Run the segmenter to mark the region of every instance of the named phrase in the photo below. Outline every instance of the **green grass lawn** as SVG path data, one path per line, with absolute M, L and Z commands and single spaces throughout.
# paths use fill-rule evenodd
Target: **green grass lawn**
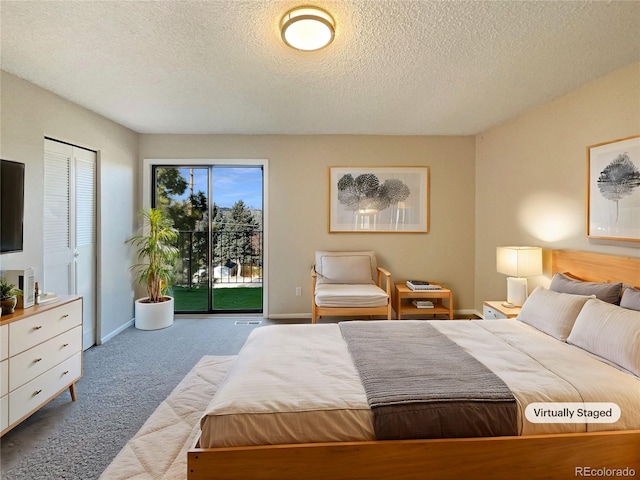
M 214 310 L 258 310 L 262 308 L 262 303 L 263 287 L 237 287 L 235 288 L 217 288 L 213 290 L 213 306 Z M 197 288 L 173 287 L 173 294 L 175 301 L 175 311 L 195 311 L 204 312 L 208 311 L 208 288 Z

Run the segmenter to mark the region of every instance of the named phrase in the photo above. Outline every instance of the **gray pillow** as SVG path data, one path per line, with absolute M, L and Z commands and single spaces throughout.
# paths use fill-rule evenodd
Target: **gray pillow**
M 623 292 L 622 297 L 620 302 L 620 306 L 624 308 L 633 310 L 640 311 L 640 290 L 632 287 L 626 287 Z
M 556 273 L 552 280 L 549 289 L 555 292 L 590 296 L 593 295 L 597 298 L 608 303 L 618 304 L 620 300 L 620 296 L 622 288 L 622 283 L 604 283 L 588 282 L 575 279 L 561 273 Z

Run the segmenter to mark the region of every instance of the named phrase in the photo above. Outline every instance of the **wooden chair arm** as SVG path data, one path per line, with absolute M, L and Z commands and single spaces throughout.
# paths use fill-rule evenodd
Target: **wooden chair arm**
M 317 276 L 317 272 L 315 270 L 315 266 L 314 264 L 311 268 L 311 278 L 312 282 L 311 289 L 311 295 L 314 296 L 315 294 Z M 315 308 L 315 299 L 313 302 Z
M 386 277 L 390 277 L 391 276 L 390 272 L 382 267 L 380 267 L 378 266 L 377 268 L 379 272 L 386 276 Z
M 378 285 L 381 289 L 382 287 L 382 276 L 384 275 L 386 282 L 385 289 L 390 301 L 391 297 L 391 275 L 389 271 L 383 268 L 378 266 L 377 268 L 378 272 Z

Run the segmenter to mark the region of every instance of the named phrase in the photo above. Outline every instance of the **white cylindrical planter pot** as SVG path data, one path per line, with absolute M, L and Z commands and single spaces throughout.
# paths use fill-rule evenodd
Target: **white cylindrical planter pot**
M 135 328 L 143 330 L 153 330 L 165 328 L 171 326 L 174 320 L 174 297 L 166 297 L 171 300 L 157 303 L 149 303 L 145 302 L 147 297 L 135 300 Z

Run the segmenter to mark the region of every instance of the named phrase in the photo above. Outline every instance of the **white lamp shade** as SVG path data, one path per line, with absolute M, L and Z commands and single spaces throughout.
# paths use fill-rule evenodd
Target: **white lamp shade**
M 521 247 L 510 246 L 506 247 L 497 247 L 496 261 L 497 271 L 512 277 L 526 277 L 542 275 L 542 249 L 539 247 Z
M 281 22 L 282 39 L 288 45 L 298 50 L 311 51 L 320 49 L 332 42 L 335 32 L 335 23 L 332 17 L 325 11 L 315 7 L 300 7 L 287 12 Z

